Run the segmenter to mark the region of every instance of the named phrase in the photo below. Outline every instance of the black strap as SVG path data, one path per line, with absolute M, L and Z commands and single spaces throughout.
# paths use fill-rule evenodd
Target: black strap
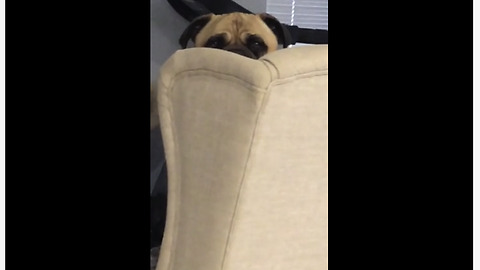
M 253 13 L 235 2 L 231 0 L 196 0 L 199 2 L 203 3 L 212 13 L 217 14 L 223 14 L 235 12 L 249 13 Z
M 191 0 L 167 0 L 170 4 L 175 10 L 178 13 L 183 17 L 190 22 L 191 21 L 197 17 L 207 14 L 212 13 L 209 9 L 205 7 L 206 6 L 199 2 L 201 1 Z
M 291 35 L 292 40 L 292 44 L 295 44 L 297 42 L 301 43 L 314 44 L 328 44 L 328 30 L 320 29 L 316 29 L 300 28 L 296 26 L 285 25 L 289 31 Z
M 218 14 L 222 14 L 234 12 L 253 13 L 231 0 L 168 0 L 171 6 L 183 17 L 187 20 L 190 21 L 199 16 L 211 13 Z M 328 30 L 319 29 L 299 28 L 298 26 L 294 26 L 283 24 L 289 31 L 291 36 L 291 44 L 301 43 L 314 44 L 328 44 Z

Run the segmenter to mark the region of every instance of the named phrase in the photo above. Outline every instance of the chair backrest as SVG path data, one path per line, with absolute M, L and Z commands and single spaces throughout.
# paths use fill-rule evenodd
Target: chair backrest
M 168 169 L 168 189 L 167 222 L 157 270 L 327 270 L 328 221 L 328 45 L 315 45 L 280 50 L 255 60 L 217 49 L 195 48 L 178 51 L 161 68 L 157 97 L 158 107 Z

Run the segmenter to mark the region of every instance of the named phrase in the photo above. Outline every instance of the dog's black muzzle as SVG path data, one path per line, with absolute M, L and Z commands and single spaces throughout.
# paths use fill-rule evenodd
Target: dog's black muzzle
M 247 48 L 243 46 L 233 45 L 234 46 L 229 46 L 222 48 L 225 50 L 247 57 L 254 59 L 258 59 L 258 57 L 252 52 Z

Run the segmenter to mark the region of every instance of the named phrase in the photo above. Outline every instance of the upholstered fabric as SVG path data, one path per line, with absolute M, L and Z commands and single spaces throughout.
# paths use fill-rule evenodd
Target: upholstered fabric
M 320 45 L 280 50 L 255 60 L 217 49 L 195 48 L 178 51 L 162 66 L 156 97 L 168 169 L 168 197 L 167 222 L 157 270 L 326 270 L 328 265 L 328 89 L 328 46 Z

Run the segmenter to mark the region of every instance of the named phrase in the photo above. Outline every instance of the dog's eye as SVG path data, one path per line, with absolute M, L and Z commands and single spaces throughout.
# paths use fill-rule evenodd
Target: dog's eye
M 203 46 L 213 48 L 218 48 L 218 43 L 219 45 L 218 41 L 209 41 Z
M 267 47 L 263 41 L 259 36 L 255 35 L 252 35 L 248 38 L 247 42 L 247 46 L 252 49 L 257 50 L 262 50 L 267 48 L 265 47 Z
M 225 40 L 224 42 L 223 36 L 214 36 L 210 38 L 209 38 L 205 44 L 204 47 L 219 48 L 223 48 L 225 45 Z

